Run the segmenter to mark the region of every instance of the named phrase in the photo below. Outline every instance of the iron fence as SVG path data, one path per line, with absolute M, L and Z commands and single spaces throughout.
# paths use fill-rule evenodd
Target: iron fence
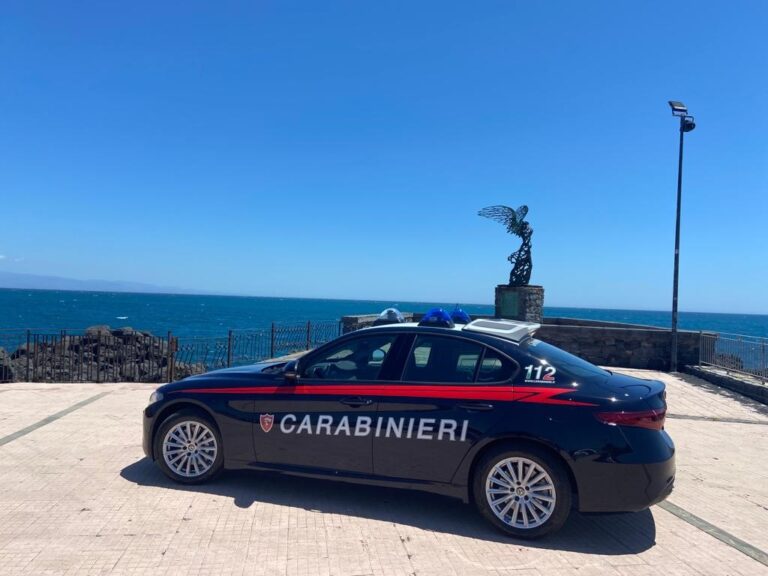
M 764 384 L 768 381 L 768 339 L 764 338 L 742 335 L 722 333 L 701 333 L 699 351 L 699 364 L 703 366 L 710 366 L 723 369 L 727 372 L 732 372 L 753 377 L 759 380 Z
M 0 382 L 19 381 L 44 382 L 159 382 L 170 381 L 220 368 L 246 364 L 313 348 L 340 335 L 342 326 L 337 322 L 309 322 L 299 325 L 284 325 L 273 323 L 268 330 L 236 331 L 230 330 L 226 337 L 176 337 L 170 332 L 165 336 L 155 336 L 149 333 L 126 329 L 91 328 L 86 330 L 38 331 L 0 331 Z
M 160 382 L 168 380 L 172 372 L 173 359 L 169 346 L 169 338 L 129 329 L 92 328 L 85 330 L 35 331 L 0 331 L 0 381 L 63 382 L 94 382 L 123 381 Z
M 15 353 L 27 344 L 27 331 L 9 330 L 0 330 L 0 382 L 16 381 L 16 372 L 14 368 L 16 358 L 14 357 Z
M 0 382 L 19 381 L 47 382 L 165 382 L 220 368 L 242 365 L 314 348 L 339 336 L 343 326 L 338 322 L 307 323 L 289 325 L 274 323 L 265 330 L 231 330 L 223 337 L 178 337 L 170 333 L 160 336 L 130 329 L 109 329 L 97 326 L 86 330 L 0 330 Z M 699 364 L 755 378 L 768 384 L 768 339 L 743 335 L 703 332 L 700 337 Z

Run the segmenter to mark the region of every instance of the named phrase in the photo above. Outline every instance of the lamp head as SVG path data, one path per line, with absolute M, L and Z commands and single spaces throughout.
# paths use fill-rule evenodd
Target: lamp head
M 672 110 L 673 115 L 680 116 L 686 116 L 688 111 L 686 106 L 682 102 L 676 101 L 668 101 L 669 104 Z

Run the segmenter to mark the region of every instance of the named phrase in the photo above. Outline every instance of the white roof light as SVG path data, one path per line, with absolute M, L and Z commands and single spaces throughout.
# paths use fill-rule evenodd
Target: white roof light
M 495 335 L 513 341 L 518 342 L 531 335 L 542 326 L 538 323 L 534 323 L 501 319 L 480 319 L 472 321 L 462 329 L 471 331 L 485 333 Z

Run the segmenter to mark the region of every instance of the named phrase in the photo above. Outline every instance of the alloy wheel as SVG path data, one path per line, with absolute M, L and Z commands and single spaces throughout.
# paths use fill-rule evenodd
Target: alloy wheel
M 547 470 L 537 463 L 529 459 L 521 457 L 511 457 L 499 461 L 491 469 L 486 478 L 485 489 L 487 501 L 494 514 L 505 524 L 513 528 L 526 530 L 541 526 L 551 517 L 555 509 L 557 497 L 554 483 Z
M 164 461 L 170 470 L 180 476 L 187 478 L 195 478 L 207 473 L 213 466 L 217 458 L 218 447 L 215 435 L 209 427 L 199 421 L 190 420 L 180 422 L 169 429 L 163 440 L 162 449 Z

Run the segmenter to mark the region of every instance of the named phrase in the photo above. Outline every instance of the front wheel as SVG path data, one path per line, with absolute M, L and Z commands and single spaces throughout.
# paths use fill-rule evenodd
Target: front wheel
M 562 462 L 548 452 L 532 447 L 518 450 L 507 447 L 488 453 L 478 464 L 473 480 L 473 493 L 476 506 L 482 515 L 497 528 L 511 536 L 527 539 L 539 538 L 562 527 L 568 517 L 571 506 L 571 488 L 567 473 Z
M 221 438 L 217 429 L 208 419 L 193 412 L 181 412 L 169 416 L 161 425 L 156 434 L 154 451 L 156 460 L 163 473 L 174 481 L 185 484 L 197 484 L 207 481 L 220 472 L 223 466 L 223 451 Z

